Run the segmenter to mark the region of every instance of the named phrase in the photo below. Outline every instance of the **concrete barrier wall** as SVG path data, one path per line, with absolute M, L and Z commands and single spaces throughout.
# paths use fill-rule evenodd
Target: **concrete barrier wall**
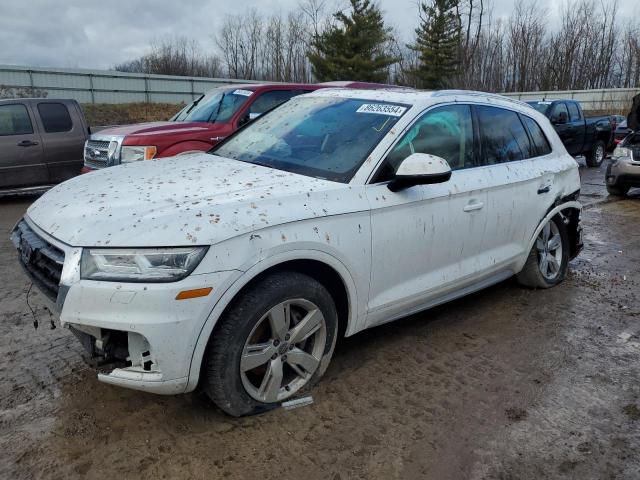
M 598 90 L 580 90 L 558 91 L 525 92 L 503 93 L 506 96 L 524 101 L 531 100 L 536 100 L 573 99 L 580 102 L 585 111 L 603 111 L 613 113 L 622 113 L 626 114 L 631 106 L 633 97 L 640 93 L 640 89 L 602 89 Z
M 0 65 L 0 86 L 19 88 L 30 88 L 46 91 L 49 98 L 71 98 L 83 103 L 120 103 L 139 102 L 186 103 L 191 101 L 212 88 L 223 85 L 255 82 L 246 80 L 159 75 L 127 73 L 103 70 L 46 68 L 4 65 Z
M 35 88 L 47 92 L 49 98 L 73 98 L 82 103 L 120 103 L 139 102 L 186 103 L 216 86 L 241 83 L 254 83 L 256 81 L 219 78 L 210 78 L 141 74 L 102 70 L 48 68 L 4 65 L 0 65 L 0 85 L 19 88 Z M 503 95 L 522 100 L 570 98 L 581 102 L 585 110 L 593 110 L 615 112 L 628 110 L 633 96 L 640 93 L 640 89 L 604 89 L 600 90 L 583 90 L 503 93 Z

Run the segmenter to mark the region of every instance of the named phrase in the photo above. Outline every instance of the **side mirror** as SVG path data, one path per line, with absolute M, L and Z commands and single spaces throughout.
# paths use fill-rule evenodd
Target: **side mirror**
M 417 185 L 443 183 L 449 180 L 451 176 L 451 169 L 447 161 L 443 158 L 428 154 L 418 153 L 414 153 L 405 159 L 399 166 L 394 178 L 388 185 L 389 190 L 394 192 Z
M 243 116 L 240 120 L 238 124 L 239 127 L 244 125 L 252 121 L 257 118 L 262 114 L 259 113 L 247 113 L 247 114 Z

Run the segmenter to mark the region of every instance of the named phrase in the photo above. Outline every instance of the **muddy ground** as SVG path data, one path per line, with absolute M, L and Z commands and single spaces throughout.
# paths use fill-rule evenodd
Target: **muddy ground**
M 42 324 L 36 332 L 25 299 L 29 283 L 17 265 L 7 232 L 33 199 L 0 200 L 0 263 L 3 274 L 0 286 L 0 314 L 4 333 L 0 337 L 0 478 L 193 478 L 416 479 L 533 479 L 554 478 L 597 479 L 640 478 L 640 282 L 640 195 L 619 202 L 607 197 L 602 187 L 602 171 L 590 170 L 583 176 L 585 237 L 586 249 L 571 265 L 566 282 L 548 291 L 526 291 L 510 281 L 419 315 L 356 335 L 339 343 L 333 361 L 323 381 L 313 391 L 314 405 L 289 411 L 278 410 L 259 416 L 241 419 L 228 418 L 197 394 L 163 397 L 102 385 L 84 364 L 80 344 L 64 329 L 50 330 L 35 293 L 30 297 Z

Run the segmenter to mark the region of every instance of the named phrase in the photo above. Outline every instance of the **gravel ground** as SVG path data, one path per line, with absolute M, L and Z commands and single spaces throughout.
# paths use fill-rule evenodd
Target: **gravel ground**
M 547 291 L 524 290 L 510 280 L 460 300 L 360 334 L 339 343 L 328 373 L 313 391 L 314 405 L 289 411 L 278 410 L 259 416 L 235 420 L 222 414 L 198 394 L 164 397 L 102 385 L 85 363 L 79 343 L 64 329 L 50 330 L 36 291 L 29 296 L 42 325 L 34 332 L 32 315 L 25 302 L 29 283 L 17 265 L 7 234 L 32 199 L 0 199 L 0 263 L 5 281 L 0 284 L 0 314 L 6 331 L 0 338 L 0 478 L 270 478 L 340 479 L 355 478 L 512 479 L 573 478 L 577 479 L 640 478 L 640 297 L 640 195 L 619 202 L 607 197 L 602 184 L 603 170 L 583 170 L 585 250 L 571 265 L 566 282 Z

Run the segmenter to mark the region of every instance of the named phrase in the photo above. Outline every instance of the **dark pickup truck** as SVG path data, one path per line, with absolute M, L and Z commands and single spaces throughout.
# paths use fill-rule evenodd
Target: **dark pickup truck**
M 593 167 L 599 166 L 605 158 L 606 150 L 613 146 L 613 139 L 614 129 L 609 116 L 585 117 L 579 102 L 572 100 L 560 100 L 546 101 L 532 101 L 526 102 L 532 107 L 547 116 L 564 144 L 569 154 L 576 156 L 584 155 L 588 166 Z
M 83 164 L 84 143 L 88 137 L 89 131 L 80 105 L 74 100 L 42 99 L 10 99 L 0 100 L 0 195 L 7 195 L 42 191 L 54 185 L 79 174 Z

